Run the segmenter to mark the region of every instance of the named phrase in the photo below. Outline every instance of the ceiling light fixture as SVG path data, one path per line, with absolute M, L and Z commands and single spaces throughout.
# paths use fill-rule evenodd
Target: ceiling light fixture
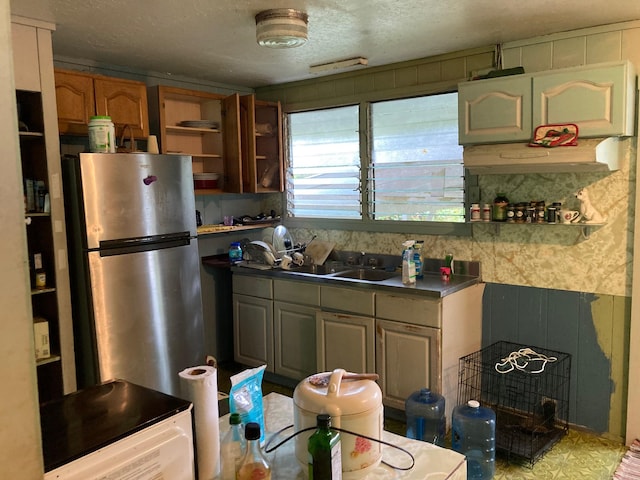
M 324 64 L 314 65 L 310 66 L 309 71 L 311 73 L 320 73 L 329 71 L 342 69 L 359 66 L 368 66 L 368 59 L 363 57 L 354 57 L 356 58 L 347 59 Z
M 306 13 L 292 9 L 271 9 L 259 13 L 255 16 L 256 26 L 256 40 L 259 45 L 272 48 L 290 48 L 300 46 L 307 42 L 307 26 L 308 16 Z

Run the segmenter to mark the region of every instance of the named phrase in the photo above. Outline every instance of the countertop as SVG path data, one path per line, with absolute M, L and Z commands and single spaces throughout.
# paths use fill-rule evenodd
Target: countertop
M 396 276 L 386 280 L 374 281 L 336 277 L 332 274 L 324 275 L 312 274 L 274 268 L 264 270 L 241 266 L 230 266 L 234 274 L 261 276 L 290 280 L 294 280 L 355 288 L 374 289 L 406 294 L 411 294 L 441 298 L 480 282 L 479 276 L 453 274 L 448 282 L 443 281 L 440 274 L 425 272 L 424 278 L 417 280 L 415 285 L 403 285 L 400 273 Z M 205 258 L 202 263 L 206 263 Z
M 439 447 L 432 444 L 406 438 L 383 430 L 382 440 L 409 451 L 415 457 L 415 465 L 411 470 L 405 471 L 395 470 L 382 463 L 361 480 L 384 479 L 393 479 L 466 480 L 467 476 L 465 457 L 457 452 Z M 293 400 L 286 396 L 271 392 L 263 398 L 266 438 L 268 442 L 275 433 L 288 426 L 293 424 Z M 272 479 L 302 479 L 306 478 L 294 454 L 295 443 L 292 439 L 267 455 L 273 469 Z M 385 445 L 382 449 L 382 460 L 399 467 L 410 465 L 411 460 L 405 453 Z M 229 414 L 219 419 L 221 437 L 229 430 Z M 274 446 L 294 432 L 291 427 L 273 440 L 269 445 Z

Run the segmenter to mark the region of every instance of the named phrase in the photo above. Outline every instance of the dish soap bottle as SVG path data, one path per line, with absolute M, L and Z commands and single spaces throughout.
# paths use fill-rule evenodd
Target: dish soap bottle
M 308 480 L 338 480 L 342 478 L 341 450 L 340 433 L 336 431 L 331 431 L 331 417 L 327 414 L 319 414 L 317 417 L 317 430 L 309 437 L 308 444 L 309 462 L 308 466 L 309 472 Z
M 424 275 L 423 274 L 424 264 L 423 251 L 424 241 L 420 240 L 416 240 L 414 247 L 414 259 L 416 274 L 416 279 L 422 279 Z
M 414 251 L 413 247 L 415 242 L 412 240 L 408 240 L 403 243 L 404 251 L 403 249 L 402 270 L 402 283 L 405 285 L 414 285 L 416 282 L 416 273 L 414 255 Z
M 243 457 L 245 445 L 245 439 L 242 430 L 241 418 L 239 413 L 232 413 L 229 418 L 230 428 L 223 438 L 220 445 L 221 451 L 221 480 L 236 480 L 236 476 L 239 464 Z
M 245 425 L 246 452 L 240 464 L 236 478 L 238 480 L 252 480 L 256 479 L 265 480 L 271 480 L 271 467 L 263 454 L 260 445 L 260 440 L 261 434 L 260 425 L 254 422 L 250 422 Z

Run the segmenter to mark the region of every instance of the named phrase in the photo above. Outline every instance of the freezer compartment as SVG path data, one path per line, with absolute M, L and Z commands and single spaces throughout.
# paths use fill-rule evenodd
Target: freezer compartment
M 200 262 L 196 240 L 191 239 L 188 245 L 105 256 L 103 251 L 90 251 L 86 256 L 88 275 L 87 295 L 90 300 L 82 317 L 76 321 L 79 354 L 78 363 L 80 383 L 84 386 L 116 378 L 120 378 L 179 397 L 180 389 L 178 373 L 185 368 L 202 364 L 205 358 L 199 266 Z
M 144 237 L 174 232 L 189 232 L 190 236 L 196 236 L 195 200 L 190 156 L 141 154 L 95 154 L 83 153 L 76 157 L 66 156 L 63 161 L 65 177 L 65 197 L 70 196 L 68 203 L 78 230 L 82 233 L 82 248 L 98 249 L 101 241 Z

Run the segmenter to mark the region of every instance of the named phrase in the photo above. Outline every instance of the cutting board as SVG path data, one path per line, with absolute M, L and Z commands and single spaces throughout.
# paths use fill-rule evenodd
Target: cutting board
M 313 259 L 314 264 L 319 265 L 323 265 L 324 263 L 335 246 L 335 242 L 331 242 L 314 239 L 306 246 L 305 250 L 305 254 L 309 256 Z

